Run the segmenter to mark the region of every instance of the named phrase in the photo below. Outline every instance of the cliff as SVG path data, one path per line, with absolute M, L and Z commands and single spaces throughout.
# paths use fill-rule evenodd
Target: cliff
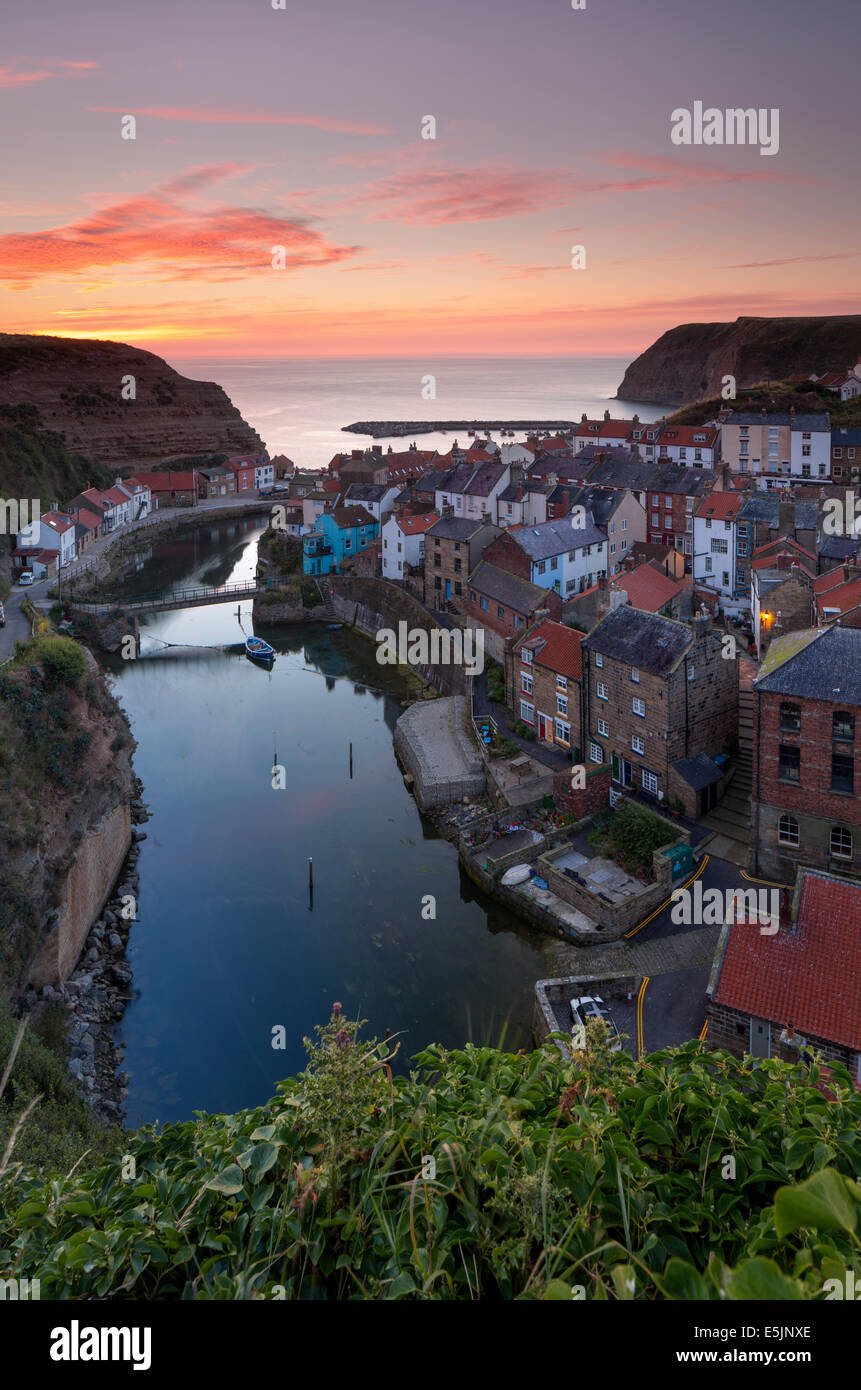
M 617 394 L 617 399 L 648 403 L 683 403 L 720 395 L 723 376 L 734 375 L 737 389 L 767 381 L 782 381 L 795 376 L 847 369 L 861 358 L 861 314 L 825 317 L 769 318 L 742 317 L 731 323 L 697 323 L 682 325 L 668 331 L 629 366 Z
M 155 354 L 120 343 L 33 335 L 0 334 L 0 405 L 31 406 L 38 412 L 38 427 L 62 433 L 67 449 L 87 454 L 125 476 L 136 468 L 152 469 L 180 457 L 221 453 L 229 455 L 265 451 L 260 436 L 247 424 L 220 385 L 184 378 Z M 134 377 L 135 400 L 123 400 L 123 377 Z

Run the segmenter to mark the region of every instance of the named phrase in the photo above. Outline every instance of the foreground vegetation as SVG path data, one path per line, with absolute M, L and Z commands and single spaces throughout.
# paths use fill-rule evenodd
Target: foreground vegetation
M 0 1275 L 40 1279 L 42 1298 L 535 1299 L 600 1299 L 793 1299 L 822 1297 L 824 1280 L 842 1277 L 861 1254 L 861 1099 L 843 1068 L 832 1067 L 829 1101 L 817 1088 L 818 1070 L 706 1051 L 696 1042 L 637 1062 L 627 1054 L 612 1054 L 599 1024 L 577 1066 L 564 1061 L 553 1044 L 526 1056 L 475 1048 L 453 1053 L 435 1045 L 419 1055 L 408 1077 L 391 1075 L 391 1043 L 365 1042 L 337 1006 L 309 1049 L 309 1068 L 262 1107 L 127 1134 L 122 1155 L 86 1156 L 73 1173 L 46 1178 L 16 1159 L 0 1179 Z

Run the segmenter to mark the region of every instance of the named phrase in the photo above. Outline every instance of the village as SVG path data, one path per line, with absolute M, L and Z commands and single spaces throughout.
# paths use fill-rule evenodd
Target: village
M 17 535 L 13 576 L 23 585 L 79 572 L 91 545 L 168 511 L 271 498 L 270 524 L 301 545 L 301 570 L 319 592 L 326 614 L 356 625 L 364 583 L 403 619 L 377 634 L 381 661 L 418 661 L 434 696 L 407 709 L 395 729 L 395 748 L 417 802 L 457 844 L 463 870 L 484 893 L 561 942 L 566 972 L 536 984 L 536 1036 L 570 1046 L 578 996 L 628 1024 L 640 1048 L 684 1041 L 684 1029 L 705 1009 L 701 1036 L 740 1054 L 792 1057 L 815 1050 L 844 1063 L 861 1084 L 861 844 L 855 771 L 856 707 L 861 705 L 861 560 L 853 499 L 861 465 L 861 429 L 832 425 L 829 412 L 740 411 L 729 406 L 700 424 L 585 417 L 573 429 L 496 442 L 488 431 L 448 450 L 374 447 L 336 454 L 324 472 L 297 469 L 284 455 L 223 458 L 205 466 L 141 472 L 53 505 Z M 644 1041 L 642 994 L 656 971 L 646 945 L 678 945 L 666 968 L 665 989 L 676 969 L 689 976 L 690 1007 L 668 1033 L 659 1018 Z M 727 897 L 724 914 L 672 910 L 690 883 Z M 817 381 L 842 401 L 861 397 L 861 363 Z M 458 635 L 446 668 L 408 654 L 441 648 L 427 639 L 440 631 Z M 775 904 L 765 923 L 738 898 L 749 886 Z

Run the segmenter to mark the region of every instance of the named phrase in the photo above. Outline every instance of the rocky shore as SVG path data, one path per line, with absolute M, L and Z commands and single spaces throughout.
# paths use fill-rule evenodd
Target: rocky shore
M 139 883 L 138 864 L 141 843 L 147 836 L 139 827 L 148 817 L 141 799 L 132 804 L 133 821 L 132 843 L 109 900 L 97 920 L 93 922 L 74 972 L 65 982 L 25 990 L 22 1001 L 24 1009 L 36 1013 L 50 1004 L 64 1006 L 67 1016 L 68 1070 L 97 1117 L 108 1123 L 122 1123 L 130 1075 L 122 1069 L 123 1048 L 114 1041 L 114 1030 L 132 996 L 132 968 L 125 957 L 131 930 L 138 917 L 128 915 L 127 899 L 133 898 L 136 910 Z

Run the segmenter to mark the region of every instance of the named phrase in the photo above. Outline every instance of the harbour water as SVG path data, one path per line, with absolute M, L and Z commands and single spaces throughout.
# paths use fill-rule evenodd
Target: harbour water
M 129 941 L 135 993 L 119 1029 L 130 1074 L 129 1123 L 190 1118 L 194 1110 L 229 1110 L 263 1102 L 278 1080 L 304 1066 L 302 1038 L 327 1019 L 335 999 L 376 1034 L 400 1032 L 401 1061 L 431 1041 L 529 1046 L 533 983 L 543 974 L 542 939 L 483 899 L 460 873 L 455 850 L 423 820 L 405 786 L 392 749 L 392 731 L 408 693 L 376 658 L 373 644 L 348 629 L 331 632 L 320 626 L 263 630 L 279 654 L 271 673 L 249 662 L 237 647 L 252 630 L 249 602 L 165 613 L 145 621 L 139 660 L 113 663 L 114 685 L 138 743 L 134 761 L 151 812 L 140 860 L 139 918 Z M 259 526 L 252 522 L 214 522 L 191 534 L 156 545 L 141 571 L 126 583 L 130 595 L 203 582 L 234 582 L 253 572 Z M 274 764 L 285 769 L 286 790 L 273 789 Z M 273 1029 L 284 1026 L 286 1049 L 272 1049 Z M 435 899 L 435 919 L 421 916 L 428 894 Z M 308 857 L 314 864 L 313 905 L 308 892 Z

